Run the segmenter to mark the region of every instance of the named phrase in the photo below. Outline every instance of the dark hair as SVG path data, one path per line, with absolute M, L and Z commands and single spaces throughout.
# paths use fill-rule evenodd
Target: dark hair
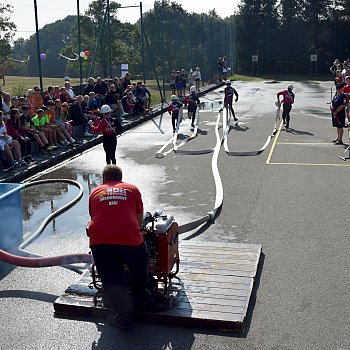
M 115 165 L 111 164 L 113 165 L 108 165 L 104 167 L 102 174 L 104 182 L 105 181 L 121 181 L 122 179 L 122 170 L 119 166 Z
M 15 108 L 12 108 L 10 111 L 10 119 L 13 119 L 15 115 L 15 114 L 19 112 L 19 109 Z

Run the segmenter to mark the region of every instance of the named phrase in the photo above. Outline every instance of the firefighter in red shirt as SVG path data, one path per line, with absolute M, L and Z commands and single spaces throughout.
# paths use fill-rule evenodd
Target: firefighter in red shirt
M 283 96 L 283 101 L 282 99 L 283 107 L 282 118 L 286 129 L 290 128 L 289 127 L 290 119 L 290 112 L 292 108 L 292 104 L 294 103 L 295 96 L 293 92 L 293 85 L 289 85 L 287 89 L 279 92 L 278 91 L 277 96 L 278 106 L 280 106 L 281 100 L 280 102 L 279 96 Z
M 117 144 L 117 137 L 116 139 L 117 134 L 123 132 L 123 127 L 119 121 L 115 118 L 110 117 L 112 111 L 109 105 L 103 105 L 100 111 L 102 115 L 102 118 L 97 126 L 93 126 L 93 122 L 91 119 L 89 122 L 92 132 L 97 133 L 102 132 L 103 136 L 103 147 L 105 151 L 106 155 L 106 164 L 116 164 L 116 159 L 115 155 Z
M 142 305 L 150 298 L 150 294 L 147 290 L 147 277 L 148 256 L 141 232 L 143 217 L 143 204 L 140 191 L 136 186 L 122 181 L 122 169 L 115 165 L 107 165 L 103 170 L 103 184 L 95 188 L 91 193 L 89 199 L 89 213 L 91 217 L 88 227 L 88 234 L 90 241 L 90 246 L 98 274 L 101 279 L 105 294 L 113 309 L 113 314 L 108 316 L 108 322 L 112 325 L 125 330 L 135 327 L 132 319 L 133 305 Z M 126 279 L 126 265 L 128 270 L 128 283 Z M 129 287 L 132 294 L 133 300 L 130 300 Z

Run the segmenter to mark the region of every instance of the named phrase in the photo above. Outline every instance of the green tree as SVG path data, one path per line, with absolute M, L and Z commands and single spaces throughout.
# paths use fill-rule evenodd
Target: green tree
M 4 3 L 0 3 L 0 63 L 4 60 L 9 56 L 11 52 L 11 48 L 10 43 L 12 39 L 15 32 L 16 26 L 13 22 L 10 21 L 10 15 L 13 11 L 13 7 L 11 5 Z
M 83 60 L 83 74 L 87 76 L 90 73 L 95 76 L 100 75 L 104 77 L 109 76 L 109 45 L 108 26 L 106 8 L 107 0 L 96 0 L 91 2 L 88 9 L 81 18 L 81 45 L 83 51 L 88 50 L 90 53 L 87 60 Z M 117 70 L 119 75 L 120 63 L 129 63 L 129 69 L 134 73 L 137 66 L 140 62 L 140 34 L 137 26 L 126 23 L 121 23 L 118 19 L 120 5 L 116 2 L 110 1 L 110 32 L 111 40 L 110 42 L 112 54 L 112 64 Z M 78 41 L 77 22 L 72 29 L 72 40 L 71 44 L 66 46 L 61 52 L 66 55 L 72 55 L 77 52 Z M 78 61 L 70 61 L 68 64 L 69 69 L 77 73 L 79 68 Z
M 277 0 L 245 0 L 239 5 L 237 18 L 238 54 L 241 67 L 246 70 L 250 70 L 251 60 L 251 55 L 259 54 L 259 67 L 263 66 L 264 71 L 270 71 L 272 63 L 272 58 L 275 57 L 278 50 L 278 23 Z

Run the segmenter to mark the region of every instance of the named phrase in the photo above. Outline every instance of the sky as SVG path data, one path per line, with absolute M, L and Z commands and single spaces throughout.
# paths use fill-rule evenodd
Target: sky
M 36 32 L 35 31 L 34 0 L 3 0 L 13 6 L 13 12 L 11 15 L 11 21 L 17 25 L 17 32 L 14 38 L 15 40 L 21 37 L 26 39 Z M 77 13 L 77 0 L 37 0 L 38 16 L 38 21 L 39 29 L 48 24 L 64 18 L 69 14 L 74 15 Z M 182 8 L 188 12 L 207 13 L 214 8 L 220 17 L 224 18 L 233 14 L 237 8 L 237 4 L 240 0 L 226 0 L 222 1 L 204 0 L 175 0 Z M 119 9 L 119 20 L 123 22 L 127 21 L 134 24 L 140 17 L 140 11 L 139 7 L 140 1 L 136 2 L 133 0 L 127 1 L 115 0 L 123 6 L 138 6 L 134 8 Z M 142 2 L 143 14 L 153 8 L 154 1 L 144 0 Z M 92 0 L 80 0 L 80 13 L 83 14 Z

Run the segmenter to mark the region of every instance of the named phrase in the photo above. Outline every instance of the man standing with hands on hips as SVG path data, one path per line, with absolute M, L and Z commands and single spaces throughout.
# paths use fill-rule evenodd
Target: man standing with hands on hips
M 89 199 L 89 212 L 91 219 L 88 225 L 88 234 L 90 241 L 90 246 L 98 274 L 101 280 L 105 295 L 112 307 L 113 313 L 107 319 L 110 325 L 126 330 L 134 327 L 132 315 L 134 306 L 141 306 L 150 300 L 150 294 L 147 290 L 147 278 L 148 256 L 141 232 L 143 217 L 143 204 L 140 191 L 135 185 L 122 181 L 122 169 L 115 165 L 106 165 L 102 172 L 103 184 L 95 188 L 91 193 Z M 132 295 L 130 299 L 129 287 Z M 126 266 L 128 272 L 126 277 Z

